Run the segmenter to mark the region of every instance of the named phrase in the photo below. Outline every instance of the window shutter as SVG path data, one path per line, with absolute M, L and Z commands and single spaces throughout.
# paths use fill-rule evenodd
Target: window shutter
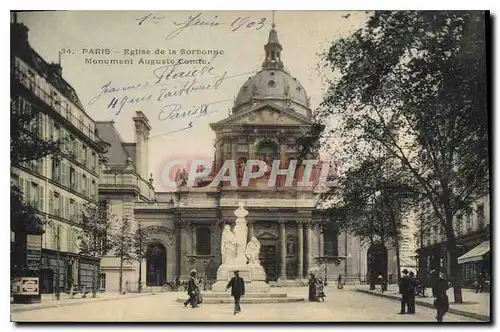
M 38 130 L 39 136 L 41 139 L 45 139 L 45 134 L 44 125 L 45 123 L 43 114 L 39 113 L 38 116 Z
M 44 206 L 44 187 L 40 185 L 39 188 L 39 209 L 40 211 L 45 212 L 46 210 Z
M 49 197 L 48 196 L 49 204 L 49 209 L 48 213 L 50 214 L 54 214 L 54 195 L 52 190 L 50 190 L 48 191 Z
M 71 251 L 71 227 L 67 227 L 66 230 L 67 247 L 67 250 L 68 252 Z
M 54 140 L 54 138 L 53 131 L 54 133 L 53 126 L 53 120 L 49 118 L 48 119 L 48 139 L 50 140 Z
M 25 182 L 26 194 L 24 198 L 24 201 L 29 203 L 29 204 L 33 203 L 31 201 L 31 182 L 26 179 L 25 178 Z
M 71 217 L 70 212 L 71 214 L 70 207 L 70 198 L 68 197 L 66 197 L 66 219 L 70 219 Z
M 25 187 L 24 182 L 24 178 L 20 177 L 19 178 L 19 187 L 22 193 L 22 196 L 24 200 Z

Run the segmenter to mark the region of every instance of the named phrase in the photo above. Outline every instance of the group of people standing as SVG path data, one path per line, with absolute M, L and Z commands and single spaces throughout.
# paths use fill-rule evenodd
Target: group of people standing
M 399 291 L 401 295 L 401 309 L 400 314 L 415 314 L 415 299 L 419 285 L 417 280 L 413 272 L 409 272 L 405 268 L 402 272 L 403 276 L 399 282 Z M 437 322 L 442 322 L 444 316 L 449 309 L 449 300 L 447 295 L 447 291 L 451 285 L 445 279 L 443 273 L 437 273 L 437 277 L 432 287 L 432 292 L 434 299 L 434 307 L 436 310 L 436 318 Z
M 310 302 L 324 302 L 324 299 L 326 296 L 324 292 L 324 288 L 325 284 L 322 279 L 323 278 L 316 278 L 315 274 L 311 273 L 310 272 L 309 282 L 308 280 L 309 292 L 309 296 L 308 298 Z M 343 287 L 339 287 L 340 290 Z M 340 275 L 339 278 L 341 278 Z

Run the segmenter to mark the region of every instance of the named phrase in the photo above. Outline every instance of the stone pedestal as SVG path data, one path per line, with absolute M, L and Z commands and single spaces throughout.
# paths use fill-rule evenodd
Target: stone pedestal
M 251 265 L 245 264 L 243 265 L 221 265 L 217 272 L 217 281 L 212 286 L 212 292 L 224 292 L 229 281 L 234 275 L 234 271 L 239 271 L 239 276 L 245 280 L 245 293 L 266 293 L 270 292 L 270 286 L 265 281 L 265 272 L 262 266 L 258 265 Z

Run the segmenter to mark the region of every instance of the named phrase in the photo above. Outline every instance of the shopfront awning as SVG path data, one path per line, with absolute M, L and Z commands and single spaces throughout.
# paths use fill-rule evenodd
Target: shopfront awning
M 490 241 L 485 241 L 480 244 L 463 255 L 458 258 L 458 264 L 462 264 L 470 262 L 474 262 L 478 261 L 483 260 L 483 256 L 489 252 L 490 250 Z

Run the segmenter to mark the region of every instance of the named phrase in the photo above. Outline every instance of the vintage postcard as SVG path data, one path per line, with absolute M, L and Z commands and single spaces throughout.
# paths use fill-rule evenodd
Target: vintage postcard
M 490 322 L 491 257 L 490 252 L 490 190 L 488 46 L 489 12 L 471 11 L 11 11 L 10 33 L 11 131 L 11 321 L 22 322 Z

